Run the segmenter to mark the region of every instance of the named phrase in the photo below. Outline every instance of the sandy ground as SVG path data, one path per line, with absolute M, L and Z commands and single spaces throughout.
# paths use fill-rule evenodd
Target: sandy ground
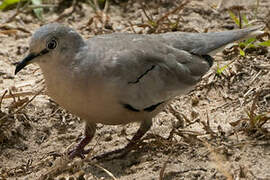
M 119 126 L 107 126 L 99 124 L 95 138 L 88 146 L 94 149 L 85 160 L 75 159 L 71 161 L 67 160 L 65 154 L 70 146 L 77 142 L 83 133 L 83 122 L 60 107 L 42 92 L 27 105 L 23 106 L 43 87 L 42 74 L 37 65 L 30 65 L 16 76 L 14 75 L 15 63 L 22 59 L 27 53 L 29 40 L 33 32 L 41 25 L 49 22 L 58 21 L 74 28 L 86 38 L 99 34 L 117 32 L 158 33 L 170 31 L 206 32 L 236 29 L 236 25 L 229 15 L 228 8 L 236 7 L 233 1 L 226 1 L 219 6 L 218 1 L 202 0 L 193 0 L 161 21 L 157 28 L 151 27 L 142 9 L 156 21 L 167 13 L 172 11 L 184 1 L 180 0 L 172 1 L 166 0 L 144 1 L 144 7 L 137 1 L 130 1 L 123 3 L 110 5 L 107 13 L 96 12 L 87 4 L 80 2 L 76 5 L 73 13 L 66 16 L 73 8 L 63 3 L 59 11 L 45 11 L 43 21 L 37 19 L 30 13 L 20 13 L 11 19 L 17 10 L 12 10 L 0 13 L 0 97 L 3 97 L 0 112 L 0 179 L 107 179 L 138 179 L 142 180 L 159 179 L 169 180 L 192 179 L 270 179 L 270 141 L 269 124 L 270 88 L 269 84 L 270 54 L 267 48 L 247 49 L 244 57 L 240 56 L 237 48 L 233 47 L 217 54 L 215 65 L 196 87 L 193 91 L 187 95 L 175 98 L 170 105 L 155 118 L 153 126 L 140 143 L 138 147 L 123 158 L 95 161 L 90 158 L 94 156 L 123 147 L 137 130 L 139 124 L 130 124 Z M 238 1 L 238 7 L 242 8 L 241 14 L 245 15 L 249 21 L 261 21 L 254 24 L 262 24 L 266 26 L 265 30 L 269 31 L 270 0 L 256 1 Z M 218 67 L 230 64 L 220 75 L 216 74 Z M 263 39 L 269 39 L 266 34 Z M 3 96 L 7 88 L 8 93 Z

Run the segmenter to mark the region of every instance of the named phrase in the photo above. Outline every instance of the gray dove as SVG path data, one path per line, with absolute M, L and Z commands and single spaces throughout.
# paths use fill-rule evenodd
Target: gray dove
M 83 138 L 69 153 L 69 158 L 82 157 L 90 151 L 84 149 L 94 136 L 97 122 L 107 125 L 116 125 L 134 122 L 140 122 L 140 127 L 125 148 L 125 152 L 129 152 L 145 133 L 151 128 L 152 120 L 173 97 L 188 93 L 210 69 L 213 63 L 213 59 L 209 54 L 229 43 L 245 38 L 262 34 L 261 27 L 252 27 L 244 29 L 221 32 L 198 33 L 174 32 L 147 35 L 126 33 L 115 33 L 95 36 L 85 41 L 74 29 L 55 23 L 41 26 L 33 35 L 30 42 L 29 54 L 16 66 L 15 74 L 31 63 L 37 63 L 40 67 L 44 76 L 48 94 L 52 98 L 61 106 L 67 110 L 85 120 L 86 124 Z

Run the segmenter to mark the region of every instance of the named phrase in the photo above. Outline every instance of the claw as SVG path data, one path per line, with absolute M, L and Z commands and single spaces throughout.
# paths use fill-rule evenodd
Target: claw
M 70 151 L 68 153 L 70 159 L 72 159 L 76 157 L 78 157 L 82 159 L 84 159 L 86 154 L 87 154 L 92 150 L 90 149 L 86 150 L 79 148 L 77 147 L 79 146 L 76 147 Z
M 78 144 L 75 148 L 68 152 L 69 158 L 72 159 L 76 157 L 78 157 L 82 159 L 86 158 L 85 157 L 85 154 L 88 154 L 91 150 L 92 149 L 84 150 L 84 147 L 91 141 L 92 137 L 86 136 L 85 136 Z

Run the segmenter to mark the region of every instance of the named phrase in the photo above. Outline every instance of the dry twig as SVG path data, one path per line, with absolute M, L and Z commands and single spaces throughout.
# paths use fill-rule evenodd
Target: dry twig
M 1 95 L 0 104 L 0 110 L 1 112 L 1 107 L 3 99 L 4 99 L 6 94 L 8 91 L 9 90 L 5 90 L 2 96 Z
M 117 178 L 109 171 L 103 167 L 96 163 L 93 163 L 93 165 L 94 165 L 102 170 L 107 174 L 114 180 L 117 180 Z
M 43 88 L 35 94 L 31 99 L 18 109 L 15 111 L 11 113 L 5 115 L 1 118 L 0 119 L 0 128 L 2 125 L 5 118 L 6 120 L 6 118 L 15 114 L 19 112 L 24 108 L 32 101 L 34 100 L 36 96 L 40 94 L 45 88 Z

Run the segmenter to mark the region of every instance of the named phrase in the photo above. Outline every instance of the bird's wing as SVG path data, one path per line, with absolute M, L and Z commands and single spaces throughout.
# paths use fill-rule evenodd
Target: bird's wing
M 120 50 L 116 48 L 112 48 L 105 52 L 104 58 L 100 62 L 102 65 L 104 79 L 108 82 L 112 83 L 119 93 L 118 95 L 119 102 L 128 107 L 134 110 L 143 110 L 163 102 L 175 96 L 186 93 L 191 90 L 204 74 L 208 71 L 211 65 L 204 59 L 210 57 L 203 57 L 195 55 L 183 50 L 176 49 L 165 44 L 143 38 L 132 43 L 125 42 L 128 48 L 123 48 Z

